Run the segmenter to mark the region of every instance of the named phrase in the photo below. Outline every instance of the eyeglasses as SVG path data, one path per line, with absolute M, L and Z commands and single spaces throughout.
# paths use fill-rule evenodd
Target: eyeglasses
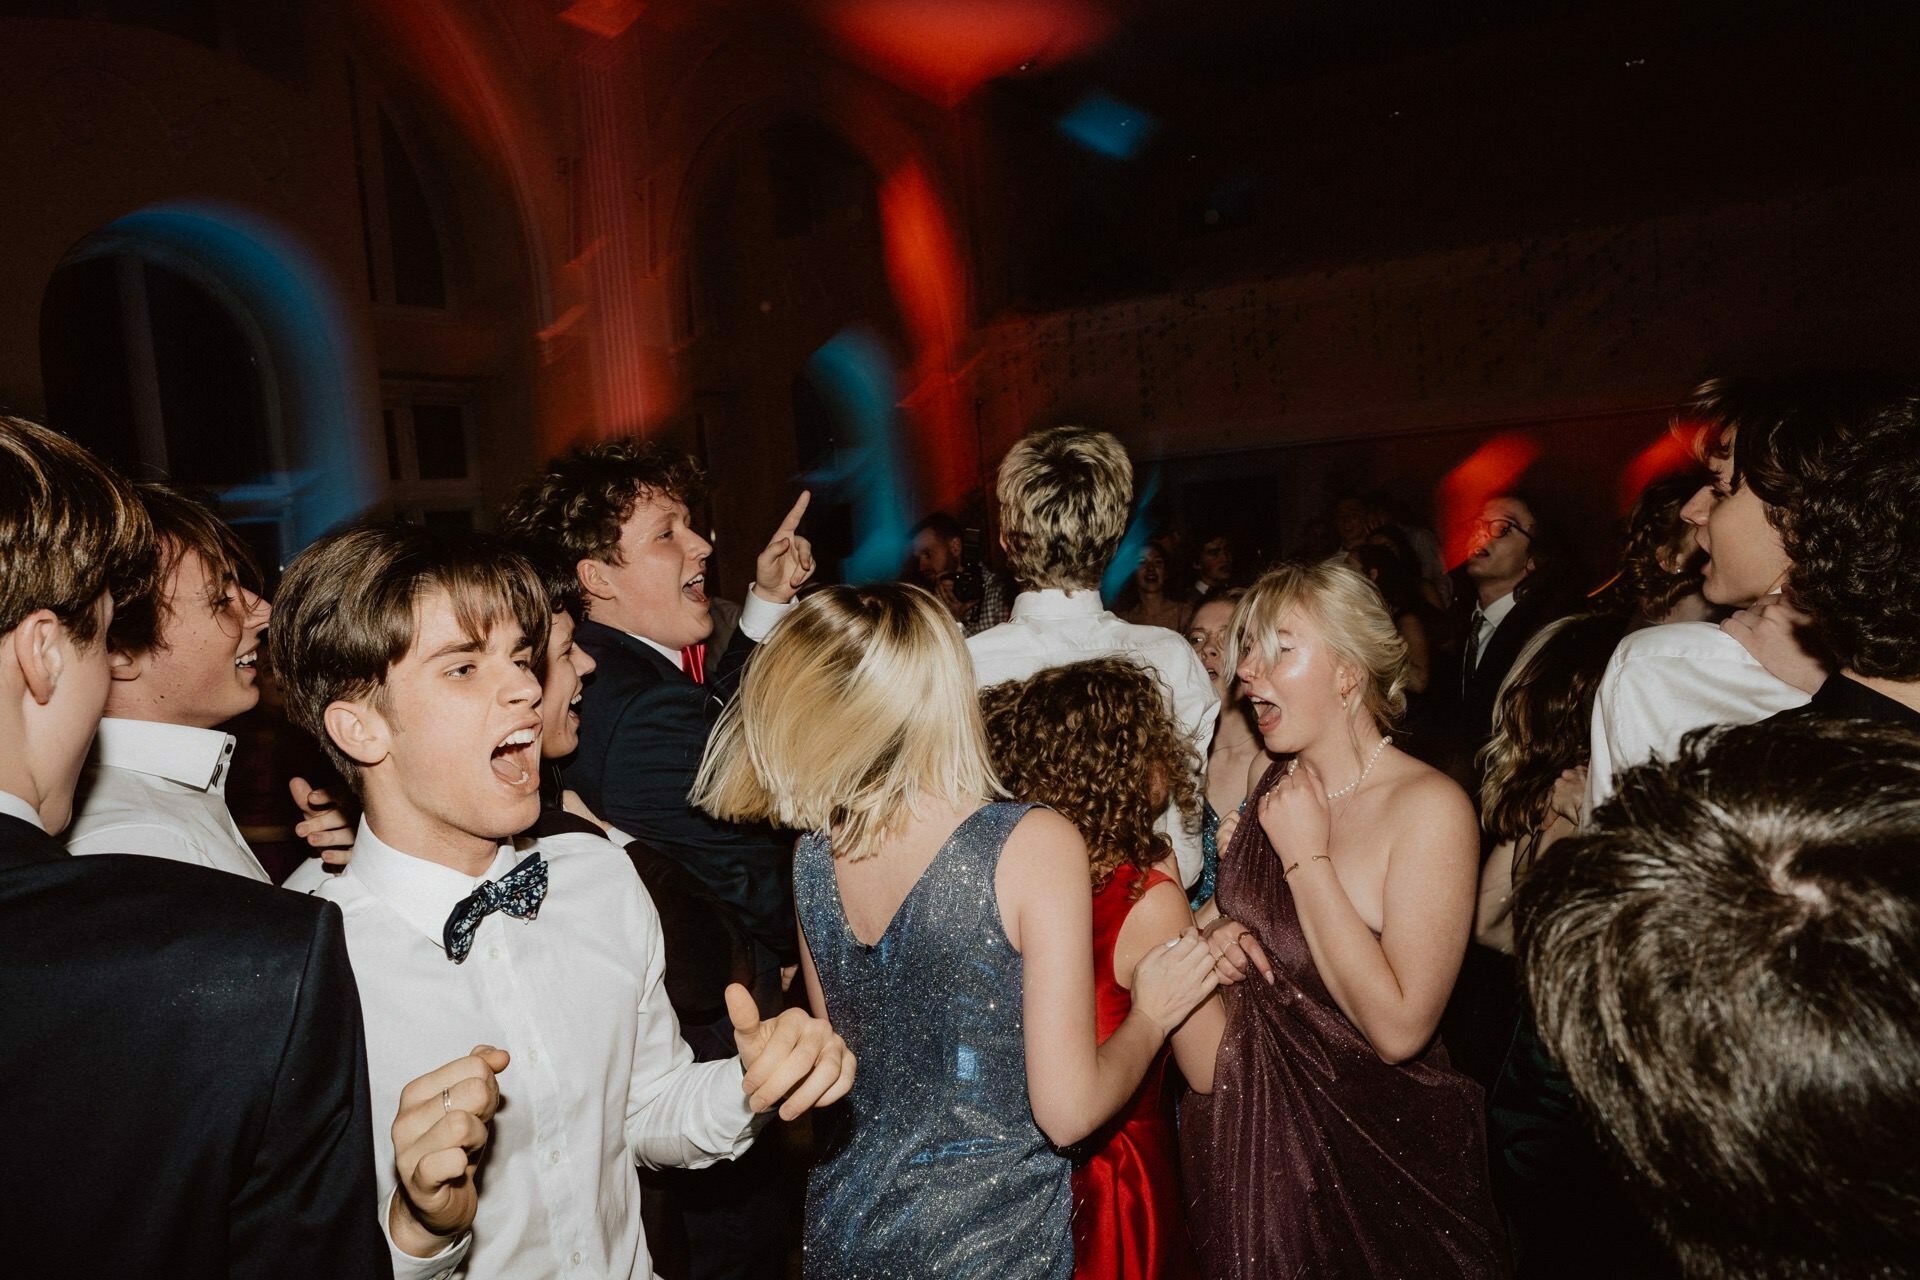
M 1503 538 L 1510 532 L 1516 532 L 1529 539 L 1533 536 L 1532 531 L 1527 529 L 1516 521 L 1505 518 L 1475 520 L 1476 531 L 1483 534 L 1491 541 Z

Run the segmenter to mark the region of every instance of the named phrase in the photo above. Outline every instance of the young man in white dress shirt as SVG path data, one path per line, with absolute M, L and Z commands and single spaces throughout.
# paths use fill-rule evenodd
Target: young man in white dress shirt
M 259 700 L 255 662 L 271 611 L 250 553 L 232 531 L 204 505 L 161 485 L 139 485 L 139 494 L 158 535 L 165 578 L 160 596 L 116 615 L 109 639 L 113 677 L 102 721 L 78 793 L 67 848 L 77 854 L 135 852 L 203 865 L 263 882 L 271 881 L 232 820 L 224 797 L 236 740 L 218 727 L 253 708 Z
M 1201 761 L 1205 761 L 1219 702 L 1204 668 L 1183 636 L 1166 628 L 1127 624 L 1103 606 L 1098 585 L 1126 530 L 1132 496 L 1132 466 L 1123 446 L 1110 434 L 1074 425 L 1038 431 L 1018 441 L 999 465 L 996 490 L 1001 509 L 1002 545 L 1021 588 L 1008 621 L 967 638 L 979 687 L 1028 678 L 1040 670 L 1096 658 L 1126 655 L 1158 675 L 1176 721 Z M 1161 823 L 1171 839 L 1182 882 L 1191 888 L 1202 876 L 1203 856 L 1199 833 L 1186 827 L 1171 806 Z
M 650 1276 L 633 1164 L 702 1166 L 746 1151 L 772 1106 L 788 1118 L 842 1096 L 852 1083 L 853 1058 L 824 1022 L 795 1009 L 761 1023 L 743 987 L 728 990 L 739 1058 L 694 1064 L 665 996 L 659 918 L 625 855 L 603 839 L 578 833 L 514 842 L 539 815 L 541 689 L 531 670 L 550 618 L 540 578 L 526 562 L 479 537 L 447 538 L 406 526 L 362 525 L 322 539 L 289 566 L 271 648 L 293 721 L 314 733 L 361 799 L 366 814 L 348 867 L 316 892 L 341 906 L 364 1008 L 375 1102 L 401 1101 L 392 1130 L 375 1132 L 381 1215 L 398 1277 Z

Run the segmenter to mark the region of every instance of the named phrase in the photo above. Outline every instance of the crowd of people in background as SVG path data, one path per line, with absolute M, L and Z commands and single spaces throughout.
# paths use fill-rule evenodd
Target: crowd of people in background
M 999 460 L 985 529 L 936 511 L 911 530 L 901 582 L 828 583 L 804 530 L 809 494 L 778 514 L 737 603 L 710 594 L 701 468 L 661 444 L 606 440 L 552 459 L 479 534 L 360 520 L 303 549 L 273 585 L 210 507 L 166 485 L 130 482 L 52 430 L 0 418 L 0 1103 L 22 1152 L 0 1172 L 11 1274 L 152 1276 L 807 1277 L 1873 1277 L 1912 1274 L 1920 1247 L 1920 384 L 1875 373 L 1710 381 L 1674 417 L 1692 461 L 1637 494 L 1605 581 L 1588 580 L 1545 501 L 1520 489 L 1486 495 L 1459 565 L 1412 510 L 1379 492 L 1337 496 L 1310 555 L 1262 564 L 1232 529 L 1137 529 L 1133 461 L 1111 434 L 1071 425 L 1025 435 Z M 229 780 L 273 765 L 238 757 L 230 726 L 267 686 L 325 768 L 281 777 L 311 856 L 278 886 L 227 806 Z

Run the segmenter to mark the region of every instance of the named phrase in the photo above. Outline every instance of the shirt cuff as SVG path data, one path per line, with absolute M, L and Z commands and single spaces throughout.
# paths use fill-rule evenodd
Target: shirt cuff
M 759 596 L 753 587 L 749 586 L 744 598 L 736 629 L 757 643 L 762 640 L 777 622 L 797 604 L 798 597 L 784 604 L 773 603 Z
M 395 1244 L 390 1233 L 392 1197 L 399 1194 L 397 1187 L 380 1209 L 381 1231 L 388 1245 L 394 1280 L 450 1280 L 464 1261 L 470 1248 L 472 1236 L 470 1231 L 464 1232 L 434 1256 L 423 1258 L 409 1254 Z

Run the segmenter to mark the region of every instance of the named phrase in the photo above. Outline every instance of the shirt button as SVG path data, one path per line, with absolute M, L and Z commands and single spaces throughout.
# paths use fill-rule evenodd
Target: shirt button
M 550 1164 L 557 1165 L 561 1159 L 561 1154 L 558 1150 L 550 1151 Z
M 574 1266 L 580 1265 L 582 1258 L 582 1254 L 578 1251 L 574 1251 L 570 1257 L 570 1264 Z
M 502 953 L 498 946 L 490 947 L 488 954 L 489 958 L 496 961 L 502 958 Z

